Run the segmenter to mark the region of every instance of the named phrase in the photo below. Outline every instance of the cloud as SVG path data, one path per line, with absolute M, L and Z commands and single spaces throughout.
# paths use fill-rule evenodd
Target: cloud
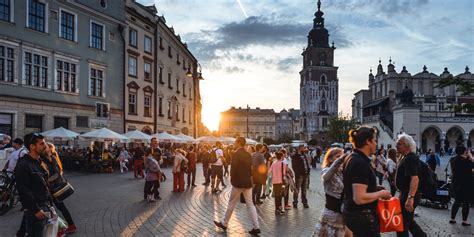
M 225 69 L 226 73 L 242 73 L 246 70 L 245 69 L 235 66 L 231 67 L 226 67 Z
M 260 16 L 251 16 L 241 21 L 224 24 L 213 30 L 202 30 L 198 33 L 191 33 L 186 35 L 190 49 L 194 52 L 198 59 L 204 61 L 211 61 L 219 59 L 229 55 L 229 52 L 244 49 L 251 46 L 263 46 L 276 47 L 292 45 L 296 47 L 306 47 L 307 35 L 312 27 L 312 24 L 293 22 L 284 21 L 277 14 L 272 14 L 268 17 Z M 336 46 L 341 47 L 346 47 L 351 44 L 343 32 L 341 27 L 329 24 L 325 27 L 331 32 L 330 40 L 335 42 Z
M 336 8 L 340 10 L 351 11 L 358 11 L 362 10 L 370 11 L 382 15 L 393 16 L 401 14 L 410 14 L 417 13 L 424 5 L 428 4 L 429 0 L 333 0 L 331 1 L 325 1 L 323 4 L 324 7 L 332 8 Z

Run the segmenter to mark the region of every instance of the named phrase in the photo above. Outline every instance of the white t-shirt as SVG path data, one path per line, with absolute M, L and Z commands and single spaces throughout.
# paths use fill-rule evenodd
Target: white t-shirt
M 223 149 L 217 149 L 214 151 L 212 151 L 216 153 L 217 161 L 211 165 L 217 165 L 222 166 L 223 164 L 223 163 L 222 159 L 224 158 L 224 154 L 222 150 Z
M 396 166 L 395 162 L 391 159 L 387 159 L 387 168 L 389 173 L 392 174 L 395 170 Z
M 12 172 L 14 172 L 14 170 L 16 166 L 18 159 L 29 152 L 27 150 L 25 147 L 21 147 L 20 149 L 16 150 L 12 153 L 10 155 L 8 159 L 8 166 L 7 171 Z

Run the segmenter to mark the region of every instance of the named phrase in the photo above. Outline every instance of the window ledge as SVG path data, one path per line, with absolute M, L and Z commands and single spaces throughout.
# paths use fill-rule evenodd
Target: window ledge
M 137 75 L 134 75 L 128 74 L 129 77 L 137 78 Z
M 1 80 L 0 79 L 0 84 L 4 84 L 14 86 L 19 86 L 19 84 L 18 83 L 14 81 L 12 82 Z
M 78 45 L 79 44 L 78 41 L 74 40 L 70 40 L 62 37 L 60 36 L 57 38 L 60 39 L 62 41 L 73 44 Z
M 34 89 L 45 91 L 51 91 L 51 89 L 49 88 L 40 87 L 28 85 L 26 84 L 22 84 L 22 87 Z
M 130 113 L 129 111 L 128 115 L 133 115 L 137 116 L 139 114 L 135 113 Z
M 88 97 L 94 99 L 104 100 L 107 98 L 103 97 L 96 96 L 90 95 L 88 95 Z
M 47 32 L 40 31 L 27 26 L 25 28 L 30 31 L 42 34 L 49 36 L 50 34 Z
M 89 45 L 88 47 L 91 49 L 100 51 L 104 52 L 108 52 L 104 49 L 102 49 L 96 48 L 94 47 Z
M 64 94 L 68 95 L 79 96 L 79 93 L 71 92 L 63 91 L 59 90 L 55 90 L 56 93 Z

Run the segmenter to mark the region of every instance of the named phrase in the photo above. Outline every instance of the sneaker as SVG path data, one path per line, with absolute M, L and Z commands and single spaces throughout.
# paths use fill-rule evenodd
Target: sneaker
M 247 232 L 252 235 L 257 235 L 261 233 L 260 229 L 256 229 L 254 228 L 251 230 Z
M 290 205 L 285 205 L 284 209 L 287 210 L 289 210 L 293 207 Z
M 154 199 L 158 200 L 162 200 L 163 199 L 159 196 L 158 196 Z
M 463 220 L 462 225 L 463 226 L 471 226 L 471 224 L 467 222 L 464 222 Z
M 303 204 L 304 208 L 309 208 L 309 205 L 307 204 Z
M 222 224 L 222 222 L 220 222 L 214 221 L 214 224 L 218 227 L 225 231 L 226 231 L 227 227 Z
M 293 208 L 295 209 L 299 208 L 297 206 L 297 204 L 293 204 Z
M 285 211 L 279 209 L 275 211 L 275 214 L 280 215 L 285 215 Z
M 66 228 L 66 229 L 65 233 L 68 234 L 75 233 L 77 229 L 76 225 L 74 224 L 70 225 Z
M 456 224 L 456 221 L 454 220 L 450 220 L 449 223 L 452 224 Z

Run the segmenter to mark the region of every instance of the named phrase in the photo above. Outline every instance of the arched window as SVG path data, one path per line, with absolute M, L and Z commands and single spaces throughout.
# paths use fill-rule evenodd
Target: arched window
M 327 84 L 327 76 L 324 74 L 322 74 L 320 78 L 320 83 L 323 84 Z
M 321 100 L 321 110 L 325 111 L 326 109 L 326 102 L 323 98 L 323 100 Z

